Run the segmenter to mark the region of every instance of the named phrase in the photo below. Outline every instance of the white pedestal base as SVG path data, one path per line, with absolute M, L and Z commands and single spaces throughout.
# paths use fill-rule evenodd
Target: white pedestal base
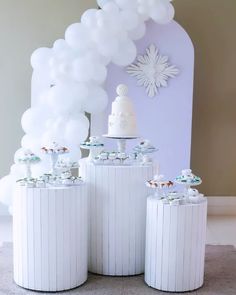
M 207 206 L 207 201 L 205 200 L 198 204 L 193 204 L 174 206 L 167 204 L 163 204 L 162 201 L 158 201 L 155 197 L 149 197 L 147 203 L 147 218 L 146 241 L 145 279 L 146 283 L 153 288 L 170 292 L 182 292 L 191 291 L 199 288 L 203 285 L 204 275 L 205 244 L 206 232 Z
M 17 285 L 29 289 L 39 291 L 50 292 L 61 291 L 71 289 L 81 285 L 87 280 L 87 222 L 87 189 L 85 185 L 74 187 L 70 187 L 43 189 L 33 188 L 17 187 L 15 191 L 14 202 L 13 222 L 14 256 L 14 279 Z
M 106 166 L 94 165 L 84 160 L 81 161 L 80 172 L 82 177 L 88 184 L 90 203 L 90 222 L 89 271 L 94 273 L 113 276 L 124 276 L 140 274 L 144 272 L 145 245 L 146 202 L 149 189 L 145 187 L 145 182 L 153 177 L 154 171 L 153 166 Z

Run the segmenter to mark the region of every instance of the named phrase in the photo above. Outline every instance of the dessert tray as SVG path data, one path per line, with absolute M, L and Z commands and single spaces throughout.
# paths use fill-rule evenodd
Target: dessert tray
M 155 190 L 154 196 L 160 201 L 164 204 L 177 205 L 185 205 L 190 203 L 197 204 L 205 200 L 204 195 L 197 190 L 190 187 L 192 186 L 199 185 L 203 182 L 200 177 L 194 175 L 190 169 L 185 169 L 180 176 L 176 177 L 174 182 L 168 180 L 164 180 L 164 175 L 155 175 L 153 180 L 146 181 L 146 186 L 150 188 Z M 185 184 L 185 190 L 183 191 L 170 190 L 175 186 L 174 183 L 179 184 Z

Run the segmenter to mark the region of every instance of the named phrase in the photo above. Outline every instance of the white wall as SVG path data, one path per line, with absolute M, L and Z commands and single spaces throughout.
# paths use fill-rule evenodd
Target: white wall
M 23 134 L 20 124 L 20 119 L 22 114 L 30 105 L 30 87 L 32 70 L 30 64 L 30 58 L 31 54 L 36 48 L 46 46 L 51 46 L 56 39 L 63 37 L 66 27 L 71 24 L 79 21 L 82 13 L 89 8 L 96 7 L 96 0 L 0 0 L 0 34 L 1 38 L 0 55 L 0 177 L 8 174 L 10 165 L 12 164 L 14 152 L 20 147 L 20 141 Z M 0 206 L 0 215 L 2 210 Z

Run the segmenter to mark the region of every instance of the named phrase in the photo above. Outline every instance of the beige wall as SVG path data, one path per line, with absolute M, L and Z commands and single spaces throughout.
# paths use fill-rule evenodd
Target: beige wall
M 196 50 L 196 60 L 193 129 L 192 168 L 205 179 L 202 188 L 203 192 L 209 195 L 236 195 L 236 86 L 236 79 L 235 75 L 236 63 L 236 0 L 174 0 L 174 4 L 176 8 L 176 20 L 185 27 L 192 39 Z M 0 31 L 1 41 L 0 54 L 0 133 L 1 137 L 0 154 L 0 177 L 9 172 L 8 168 L 12 161 L 12 155 L 19 145 L 22 134 L 20 123 L 21 115 L 30 104 L 30 86 L 31 70 L 29 62 L 30 55 L 35 48 L 43 46 L 49 46 L 58 38 L 62 37 L 66 27 L 70 24 L 77 21 L 82 11 L 89 7 L 95 7 L 97 1 L 93 0 L 0 0 Z
M 14 152 L 20 147 L 20 141 L 23 134 L 20 124 L 20 120 L 23 112 L 30 106 L 30 91 L 32 70 L 30 64 L 30 55 L 36 48 L 46 46 L 51 46 L 56 39 L 63 37 L 66 27 L 72 23 L 78 22 L 82 13 L 87 9 L 92 7 L 96 7 L 96 0 L 4 0 L 0 0 L 0 34 L 1 38 L 0 55 L 0 152 L 0 177 L 8 173 L 10 164 L 12 164 Z
M 195 46 L 196 61 L 195 68 L 195 78 L 194 101 L 192 154 L 192 168 L 203 177 L 204 183 L 201 188 L 207 195 L 231 195 L 236 196 L 236 74 L 236 0 L 175 0 L 174 3 L 176 10 L 176 19 L 187 31 L 191 37 Z

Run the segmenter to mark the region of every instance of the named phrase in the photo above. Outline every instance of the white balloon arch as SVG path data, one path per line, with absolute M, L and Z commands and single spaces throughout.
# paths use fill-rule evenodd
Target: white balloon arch
M 103 85 L 107 76 L 107 64 L 113 63 L 124 68 L 136 59 L 137 51 L 134 41 L 142 38 L 146 32 L 145 22 L 151 19 L 160 24 L 167 24 L 174 18 L 174 9 L 170 0 L 96 0 L 101 9 L 90 9 L 84 12 L 81 18 L 81 22 L 70 25 L 65 32 L 65 39 L 59 39 L 54 43 L 52 48 L 39 48 L 31 55 L 31 64 L 34 70 L 44 73 L 49 77 L 51 87 L 37 99 L 37 105 L 27 110 L 22 117 L 22 127 L 25 133 L 21 143 L 22 148 L 16 152 L 15 157 L 25 149 L 29 149 L 38 154 L 41 147 L 54 141 L 69 147 L 72 160 L 76 161 L 80 158 L 78 145 L 87 138 L 89 131 L 89 122 L 84 112 L 95 114 L 104 110 L 108 102 L 108 97 Z M 14 182 L 23 176 L 22 168 L 16 163 L 11 167 L 10 174 L 0 180 L 0 201 L 11 207 Z M 36 177 L 48 171 L 48 160 L 43 160 L 33 171 Z

